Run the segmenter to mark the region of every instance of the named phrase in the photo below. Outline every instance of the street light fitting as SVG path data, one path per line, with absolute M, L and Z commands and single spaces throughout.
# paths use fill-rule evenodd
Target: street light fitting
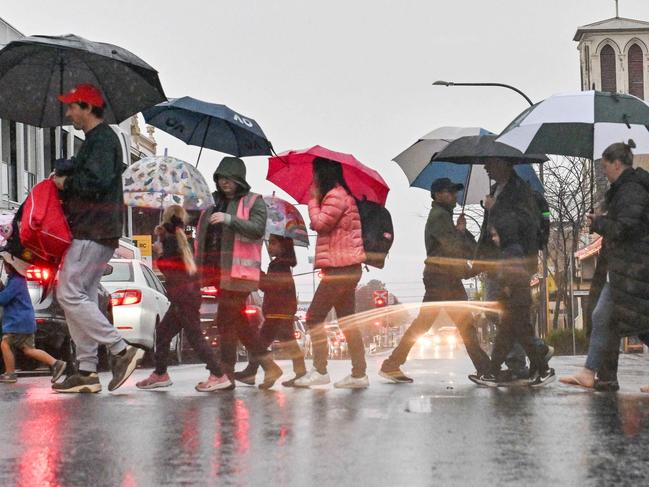
M 435 86 L 453 86 L 454 84 L 455 83 L 451 82 L 440 80 L 433 82 L 434 87 Z
M 517 88 L 510 85 L 505 84 L 501 83 L 495 83 L 489 82 L 483 83 L 473 82 L 469 83 L 461 82 L 453 82 L 438 80 L 432 83 L 435 86 L 461 86 L 484 87 L 500 87 L 508 89 L 516 92 L 524 98 L 529 104 L 530 106 L 534 105 L 532 101 L 527 95 Z

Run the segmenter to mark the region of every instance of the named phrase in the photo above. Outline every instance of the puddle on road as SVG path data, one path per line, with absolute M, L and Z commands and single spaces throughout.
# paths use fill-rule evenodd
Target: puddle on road
M 413 398 L 408 401 L 405 408 L 405 412 L 429 414 L 433 412 L 435 403 L 441 400 L 452 400 L 464 398 L 465 396 L 461 394 L 436 394 L 432 395 L 424 395 Z

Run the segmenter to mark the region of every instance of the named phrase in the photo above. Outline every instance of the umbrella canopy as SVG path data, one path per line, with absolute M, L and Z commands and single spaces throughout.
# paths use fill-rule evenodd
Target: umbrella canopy
M 266 240 L 272 234 L 293 239 L 294 245 L 306 247 L 310 246 L 307 229 L 301 214 L 295 206 L 288 202 L 280 198 L 273 196 L 264 196 L 264 201 L 267 208 L 267 218 L 265 236 Z
M 144 118 L 146 122 L 178 138 L 188 144 L 211 149 L 239 157 L 271 154 L 271 145 L 258 123 L 254 120 L 238 113 L 224 105 L 210 103 L 187 96 L 169 100 L 143 111 Z
M 497 140 L 527 153 L 539 153 L 599 159 L 602 153 L 610 144 L 618 142 L 627 142 L 631 137 L 637 145 L 635 152 L 639 154 L 649 154 L 649 104 L 631 95 L 593 91 L 586 91 L 554 95 L 524 111 L 501 133 Z
M 394 158 L 393 159 L 405 173 L 411 186 L 422 187 L 417 180 L 418 178 L 433 181 L 425 174 L 434 155 L 442 150 L 452 141 L 464 136 L 492 134 L 493 133 L 483 128 L 475 127 L 440 127 L 430 132 L 422 137 L 415 143 Z
M 0 52 L 0 117 L 40 127 L 54 127 L 64 124 L 62 105 L 56 97 L 81 83 L 91 83 L 102 91 L 105 101 L 104 119 L 108 123 L 118 123 L 148 107 L 166 99 L 156 70 L 127 50 L 110 44 L 95 42 L 71 34 L 62 36 L 29 36 L 10 42 Z
M 456 183 L 462 183 L 466 188 L 462 191 L 458 192 L 458 201 L 465 205 L 477 204 L 481 202 L 490 191 L 492 181 L 490 181 L 486 172 L 481 165 L 458 164 L 445 162 L 434 162 L 426 173 L 427 180 L 419 179 L 416 187 L 428 190 L 430 190 L 431 183 L 436 179 L 445 177 Z M 530 185 L 533 190 L 544 194 L 544 189 L 540 180 L 533 167 L 529 164 L 516 164 L 514 169 L 518 176 Z
M 384 205 L 390 188 L 378 172 L 364 165 L 352 155 L 333 151 L 320 146 L 314 146 L 308 149 L 285 152 L 269 159 L 269 165 L 267 179 L 288 193 L 300 203 L 308 203 L 310 196 L 310 189 L 313 183 L 312 166 L 313 160 L 317 157 L 333 160 L 341 164 L 343 171 L 343 176 L 354 197 L 371 201 Z
M 214 204 L 213 198 L 206 182 L 200 172 L 192 165 L 170 156 L 153 156 L 141 159 L 127 168 L 123 174 L 124 200 L 126 205 L 133 207 L 140 207 L 162 209 L 172 205 L 180 205 L 189 210 L 199 210 L 207 208 Z
M 529 163 L 542 163 L 548 160 L 547 156 L 540 154 L 524 154 L 519 150 L 500 142 L 496 141 L 496 135 L 479 135 L 477 136 L 467 136 L 458 138 L 450 143 L 433 157 L 433 162 L 437 161 L 450 162 L 457 164 L 483 164 L 490 158 L 504 159 L 515 164 Z

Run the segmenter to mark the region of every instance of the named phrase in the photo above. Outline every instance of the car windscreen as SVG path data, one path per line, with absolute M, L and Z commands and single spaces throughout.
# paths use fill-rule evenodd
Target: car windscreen
M 109 265 L 113 266 L 113 270 L 111 274 L 103 276 L 101 280 L 103 282 L 133 282 L 134 279 L 132 266 L 131 263 L 125 262 L 110 262 Z

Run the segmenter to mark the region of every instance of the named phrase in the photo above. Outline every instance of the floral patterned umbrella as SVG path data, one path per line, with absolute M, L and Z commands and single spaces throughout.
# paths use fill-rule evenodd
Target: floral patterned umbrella
M 274 196 L 264 196 L 264 201 L 267 207 L 267 217 L 265 237 L 267 239 L 271 233 L 273 234 L 293 239 L 294 245 L 299 246 L 308 247 L 309 241 L 307 230 L 303 219 L 297 208 L 290 203 L 284 200 Z
M 199 171 L 192 165 L 170 156 L 154 156 L 141 159 L 127 168 L 123 174 L 124 196 L 125 204 L 132 207 L 142 207 L 160 209 L 173 205 L 180 205 L 189 210 L 201 210 L 213 205 L 213 198 L 205 180 Z

